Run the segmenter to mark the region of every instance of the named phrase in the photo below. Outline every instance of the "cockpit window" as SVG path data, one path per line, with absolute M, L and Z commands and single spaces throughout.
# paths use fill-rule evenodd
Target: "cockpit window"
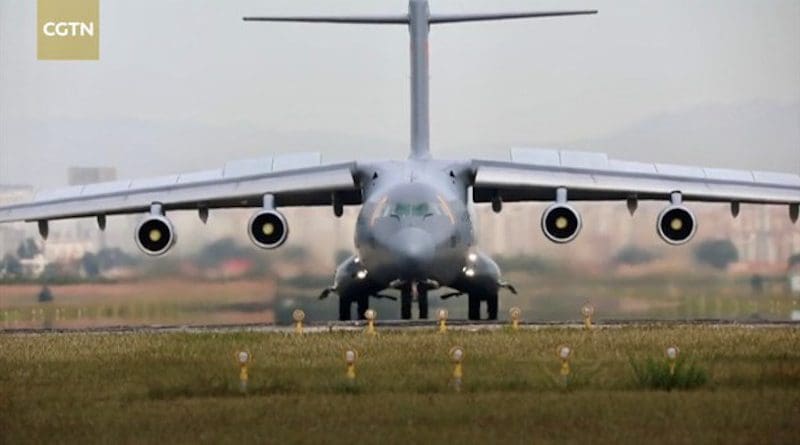
M 426 202 L 418 203 L 404 203 L 400 202 L 386 207 L 384 211 L 384 216 L 398 217 L 401 218 L 410 216 L 419 217 L 433 216 L 443 214 L 438 203 L 430 203 Z

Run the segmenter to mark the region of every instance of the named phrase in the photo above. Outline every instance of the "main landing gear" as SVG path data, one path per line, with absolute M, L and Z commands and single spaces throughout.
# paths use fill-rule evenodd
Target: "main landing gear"
M 343 321 L 347 321 L 351 320 L 352 314 L 352 306 L 355 302 L 357 313 L 357 319 L 365 319 L 364 314 L 369 307 L 369 295 L 357 296 L 341 295 L 339 298 L 339 320 Z
M 401 293 L 401 319 L 408 320 L 412 318 L 411 307 L 414 300 L 417 301 L 419 313 L 419 319 L 428 319 L 428 290 L 423 286 L 421 286 L 417 283 L 413 283 L 402 288 Z
M 481 320 L 481 303 L 485 301 L 487 310 L 487 320 L 497 320 L 498 316 L 498 294 L 497 289 L 493 291 L 485 292 L 470 292 L 468 295 L 468 320 Z

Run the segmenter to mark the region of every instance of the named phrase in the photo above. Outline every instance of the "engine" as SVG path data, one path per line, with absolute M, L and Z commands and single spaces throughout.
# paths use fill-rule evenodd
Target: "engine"
M 149 255 L 154 256 L 164 255 L 175 243 L 176 237 L 174 227 L 166 217 L 158 215 L 150 215 L 138 224 L 135 233 L 135 237 L 136 243 L 140 250 Z
M 252 242 L 257 246 L 264 249 L 273 249 L 280 246 L 286 241 L 288 234 L 288 224 L 283 214 L 273 209 L 265 209 L 254 214 L 250 219 L 248 226 L 248 233 Z
M 690 210 L 682 205 L 675 205 L 673 204 L 664 209 L 659 215 L 657 221 L 657 230 L 660 237 L 666 242 L 673 245 L 680 245 L 686 243 L 694 236 L 697 226 L 695 217 Z
M 582 227 L 582 221 L 579 213 L 574 208 L 567 204 L 557 202 L 546 209 L 542 216 L 541 223 L 542 229 L 547 238 L 556 243 L 566 243 L 572 241 L 579 233 Z

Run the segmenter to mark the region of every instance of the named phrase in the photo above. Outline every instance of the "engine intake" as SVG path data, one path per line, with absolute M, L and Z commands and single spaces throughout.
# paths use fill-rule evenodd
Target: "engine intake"
M 659 215 L 657 221 L 657 230 L 660 237 L 666 242 L 672 245 L 680 245 L 686 243 L 694 236 L 697 227 L 696 220 L 692 212 L 687 208 L 681 205 L 671 205 L 664 209 Z
M 148 255 L 155 256 L 163 255 L 175 244 L 176 238 L 175 231 L 172 224 L 166 217 L 157 215 L 150 215 L 139 223 L 135 232 L 135 237 L 136 243 L 140 250 Z
M 582 227 L 582 221 L 579 213 L 574 208 L 567 204 L 560 203 L 556 203 L 547 208 L 542 216 L 541 223 L 542 229 L 547 238 L 556 243 L 566 243 L 572 241 L 579 233 Z
M 263 249 L 273 249 L 279 247 L 286 241 L 288 234 L 288 225 L 284 215 L 274 209 L 258 211 L 251 218 L 248 224 L 248 233 L 252 242 L 257 246 Z

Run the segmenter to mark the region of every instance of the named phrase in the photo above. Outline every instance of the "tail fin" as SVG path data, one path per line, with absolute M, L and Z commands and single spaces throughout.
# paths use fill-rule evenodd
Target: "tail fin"
M 428 39 L 429 25 L 465 22 L 516 19 L 596 14 L 597 10 L 551 11 L 475 14 L 430 14 L 428 0 L 409 0 L 408 14 L 377 16 L 281 16 L 244 17 L 244 21 L 277 22 L 301 22 L 351 24 L 400 24 L 409 26 L 411 44 L 410 48 L 411 80 L 411 158 L 425 159 L 430 157 L 429 140 Z

